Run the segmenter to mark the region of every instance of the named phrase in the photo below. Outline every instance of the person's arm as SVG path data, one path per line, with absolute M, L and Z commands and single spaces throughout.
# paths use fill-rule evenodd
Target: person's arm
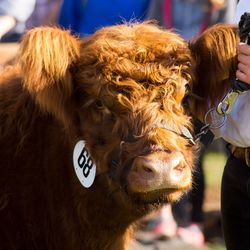
M 29 17 L 33 11 L 35 6 L 36 0 L 0 0 L 0 38 L 14 27 L 19 22 L 24 23 Z
M 3 35 L 4 35 L 13 28 L 14 28 L 16 24 L 16 19 L 11 16 L 6 15 L 4 16 L 0 16 L 0 41 Z
M 223 7 L 224 9 L 226 5 L 226 1 L 224 0 L 210 0 L 211 3 L 214 9 L 219 10 L 223 9 Z
M 236 73 L 236 77 L 240 80 L 249 84 L 250 84 L 250 45 L 248 45 L 244 43 L 241 43 L 237 45 L 238 57 L 238 61 L 239 61 L 238 65 L 238 69 Z

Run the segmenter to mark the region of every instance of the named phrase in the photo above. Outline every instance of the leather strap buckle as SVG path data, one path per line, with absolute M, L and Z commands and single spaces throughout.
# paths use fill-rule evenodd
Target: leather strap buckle
M 229 145 L 229 148 L 233 156 L 236 158 L 244 160 L 247 166 L 250 167 L 250 147 L 246 148 L 242 148 L 231 145 Z
M 245 161 L 247 166 L 250 167 L 250 148 L 248 147 L 249 148 L 245 148 Z

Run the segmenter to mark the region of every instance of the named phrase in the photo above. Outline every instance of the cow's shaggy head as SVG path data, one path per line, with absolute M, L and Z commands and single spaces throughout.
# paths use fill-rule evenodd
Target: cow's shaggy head
M 192 60 L 187 44 L 178 36 L 168 31 L 164 31 L 153 25 L 145 24 L 120 25 L 101 29 L 87 39 L 79 40 L 72 36 L 66 31 L 54 28 L 37 28 L 27 34 L 22 42 L 20 56 L 20 62 L 24 79 L 24 86 L 32 95 L 43 110 L 51 114 L 62 122 L 68 134 L 72 148 L 78 140 L 85 140 L 87 148 L 97 168 L 95 181 L 89 190 L 102 189 L 104 196 L 108 195 L 121 204 L 123 208 L 132 209 L 141 207 L 148 208 L 154 205 L 178 199 L 182 193 L 190 187 L 192 171 L 194 146 L 190 144 L 187 129 L 191 129 L 190 120 L 185 114 L 182 104 L 186 84 L 192 80 Z

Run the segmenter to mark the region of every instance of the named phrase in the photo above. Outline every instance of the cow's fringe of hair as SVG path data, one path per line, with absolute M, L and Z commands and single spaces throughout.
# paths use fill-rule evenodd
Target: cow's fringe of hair
M 153 101 L 158 108 L 165 112 L 166 117 L 171 117 L 171 123 L 178 127 L 178 124 L 188 123 L 188 119 L 183 110 L 182 101 L 186 90 L 185 85 L 191 82 L 193 78 L 192 71 L 192 59 L 186 43 L 178 35 L 168 31 L 160 29 L 153 24 L 149 23 L 136 24 L 134 25 L 123 25 L 106 28 L 101 29 L 88 39 L 84 40 L 81 46 L 81 54 L 77 66 L 75 77 L 85 91 L 96 97 L 101 99 L 109 96 L 111 100 L 117 99 L 121 105 L 116 107 L 121 114 L 120 106 L 126 109 L 133 110 L 135 114 L 142 113 L 143 119 L 147 119 L 157 120 L 153 113 L 156 107 L 152 107 L 152 111 L 143 111 L 145 105 Z M 139 104 L 137 100 L 141 100 Z M 107 103 L 108 106 L 112 104 Z

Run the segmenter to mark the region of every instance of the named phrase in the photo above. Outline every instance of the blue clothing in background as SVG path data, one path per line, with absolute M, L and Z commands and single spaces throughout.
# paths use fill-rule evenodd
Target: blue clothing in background
M 172 21 L 174 30 L 178 33 L 185 39 L 190 39 L 200 34 L 201 33 L 209 26 L 210 10 L 208 6 L 209 1 L 202 1 L 198 0 L 192 1 L 176 0 L 172 1 L 172 16 L 173 20 Z
M 105 26 L 117 24 L 121 23 L 125 21 L 136 20 L 140 21 L 144 19 L 147 13 L 147 9 L 149 4 L 149 0 L 65 0 L 62 7 L 59 19 L 59 24 L 66 28 L 70 28 L 74 33 L 79 34 L 83 36 L 94 33 L 98 29 Z
M 176 32 L 180 34 L 183 38 L 188 40 L 198 35 L 206 28 L 211 24 L 211 5 L 210 0 L 156 0 L 152 0 L 150 3 L 149 10 L 146 19 L 154 19 L 158 21 L 159 25 L 168 28 L 172 28 Z

